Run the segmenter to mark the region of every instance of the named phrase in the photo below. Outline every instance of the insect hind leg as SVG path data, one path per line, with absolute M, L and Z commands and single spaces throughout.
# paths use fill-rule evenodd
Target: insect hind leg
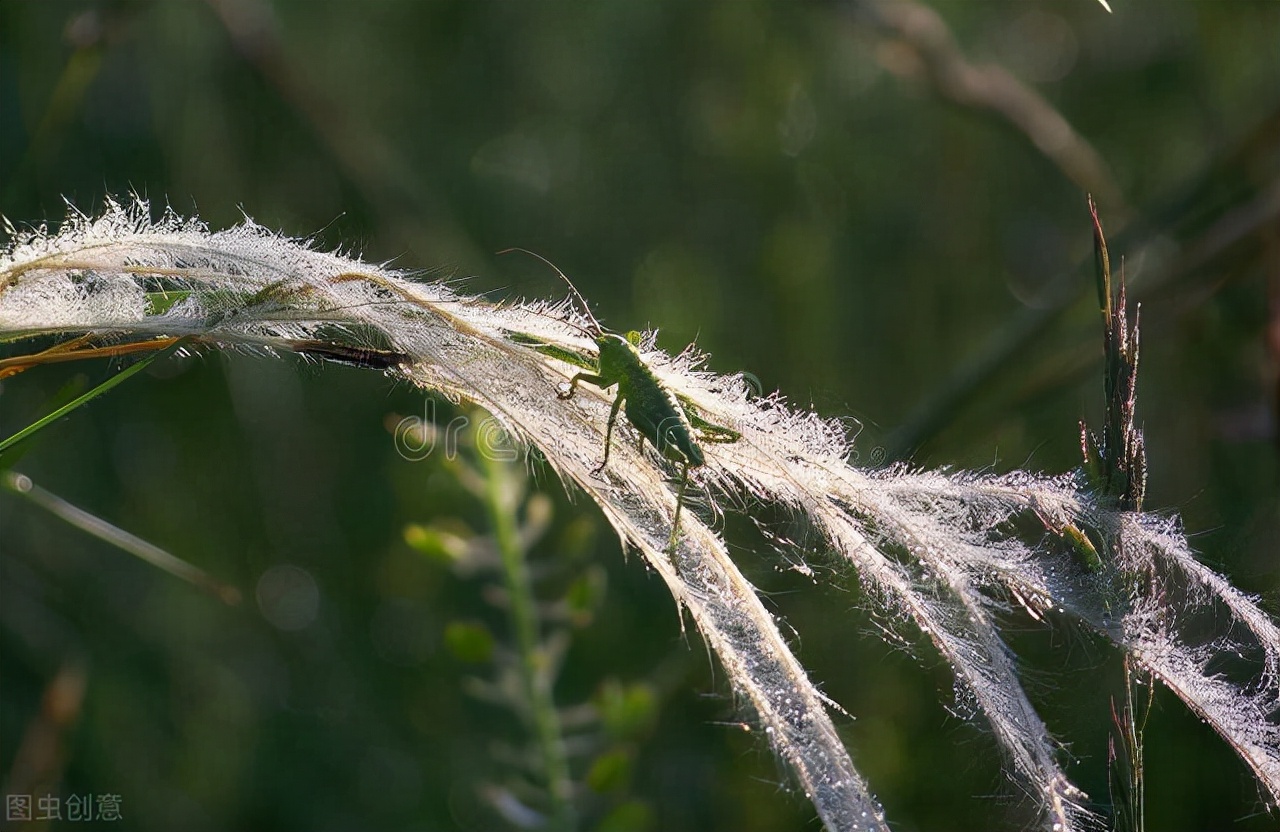
M 689 464 L 687 460 L 682 467 L 681 480 L 677 493 L 677 502 L 673 522 L 672 531 L 666 552 L 669 557 L 674 556 L 679 538 L 679 526 L 681 511 L 689 477 Z

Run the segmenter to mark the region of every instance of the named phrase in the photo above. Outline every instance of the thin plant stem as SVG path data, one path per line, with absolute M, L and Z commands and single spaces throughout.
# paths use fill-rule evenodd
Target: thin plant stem
M 572 800 L 572 782 L 559 717 L 552 694 L 552 675 L 549 671 L 547 654 L 540 644 L 536 602 L 517 523 L 514 501 L 510 490 L 511 478 L 505 464 L 481 453 L 486 474 L 484 499 L 502 566 L 502 572 L 509 600 L 509 613 L 516 641 L 520 678 L 547 782 L 547 790 L 551 803 L 551 829 L 569 832 L 577 828 L 576 812 Z
M 1123 811 L 1117 806 L 1117 829 L 1124 829 L 1126 823 L 1130 832 L 1145 832 L 1145 792 L 1144 741 L 1145 727 L 1153 704 L 1154 688 L 1149 678 L 1146 683 L 1146 700 L 1141 716 L 1135 709 L 1134 686 L 1143 683 L 1130 658 L 1126 656 L 1124 662 L 1125 706 L 1118 714 L 1112 700 L 1112 722 L 1122 749 L 1117 750 L 1115 737 L 1110 743 L 1109 758 L 1113 804 L 1124 803 Z
M 239 604 L 242 596 L 238 588 L 218 580 L 203 570 L 148 542 L 94 515 L 33 483 L 29 477 L 14 471 L 9 471 L 0 476 L 0 487 L 25 498 L 71 525 L 209 593 L 229 605 Z
M 1126 706 L 1129 716 L 1128 727 L 1130 732 L 1131 748 L 1131 786 L 1132 790 L 1130 808 L 1133 815 L 1135 832 L 1145 832 L 1145 794 L 1144 739 L 1146 721 L 1151 709 L 1154 688 L 1148 683 L 1147 688 L 1147 701 L 1140 721 L 1134 706 L 1133 687 L 1140 681 L 1135 675 L 1132 663 L 1127 656 L 1124 662 L 1125 670 Z

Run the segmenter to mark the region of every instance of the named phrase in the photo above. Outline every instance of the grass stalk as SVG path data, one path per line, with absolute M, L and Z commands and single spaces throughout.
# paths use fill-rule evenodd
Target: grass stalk
M 508 598 L 510 619 L 516 644 L 520 679 L 545 778 L 550 802 L 550 829 L 560 832 L 573 832 L 578 826 L 573 800 L 573 785 L 560 721 L 553 694 L 553 677 L 547 652 L 543 649 L 533 587 L 526 560 L 527 552 L 520 536 L 516 514 L 515 483 L 506 463 L 482 453 L 485 481 L 483 499 L 501 561 L 501 569 Z

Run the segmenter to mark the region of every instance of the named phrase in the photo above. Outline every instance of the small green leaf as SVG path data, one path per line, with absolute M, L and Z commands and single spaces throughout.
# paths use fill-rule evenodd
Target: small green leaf
M 653 812 L 647 804 L 636 800 L 632 800 L 619 805 L 603 818 L 596 828 L 596 832 L 643 832 L 652 828 L 653 824 Z
M 190 290 L 169 290 L 167 291 L 148 292 L 146 296 L 149 308 L 148 315 L 162 315 L 169 311 L 173 306 L 189 297 L 194 293 Z
M 1097 548 L 1087 535 L 1073 524 L 1067 524 L 1062 530 L 1062 536 L 1069 544 L 1078 561 L 1091 572 L 1099 573 L 1103 571 L 1105 567 Z
M 428 526 L 412 523 L 405 526 L 403 535 L 407 544 L 432 560 L 448 564 L 453 564 L 465 558 L 469 550 L 469 546 L 467 540 L 457 535 Z
M 595 612 L 602 606 L 606 593 L 607 575 L 604 569 L 596 565 L 588 569 L 569 586 L 565 596 L 564 601 L 569 610 L 572 623 L 578 627 L 588 626 L 593 620 Z
M 600 755 L 593 762 L 586 776 L 586 782 L 591 789 L 599 794 L 624 789 L 631 776 L 633 765 L 632 755 L 624 749 L 615 749 Z
M 492 657 L 496 642 L 494 637 L 484 624 L 456 621 L 448 624 L 444 634 L 445 643 L 450 652 L 459 660 L 471 663 L 487 663 Z
M 621 739 L 635 738 L 647 731 L 657 717 L 657 698 L 652 688 L 642 682 L 627 687 L 614 679 L 604 683 L 595 697 L 595 703 L 600 713 L 604 726 L 611 736 Z

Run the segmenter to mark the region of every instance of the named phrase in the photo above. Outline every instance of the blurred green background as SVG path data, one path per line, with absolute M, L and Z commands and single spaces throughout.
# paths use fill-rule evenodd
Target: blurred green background
M 19 224 L 61 219 L 66 199 L 87 213 L 132 191 L 223 228 L 248 214 L 264 225 L 494 296 L 562 297 L 566 289 L 540 263 L 493 252 L 522 245 L 558 263 L 612 328 L 657 327 L 668 351 L 696 340 L 718 371 L 748 370 L 796 405 L 847 421 L 862 461 L 1066 472 L 1079 462 L 1078 419 L 1101 417 L 1101 351 L 1084 192 L 1091 189 L 1143 315 L 1139 408 L 1150 458 L 1149 507 L 1180 514 L 1205 559 L 1275 606 L 1280 579 L 1276 414 L 1280 327 L 1280 2 L 1113 0 L 1114 16 L 1090 0 L 935 1 L 930 8 L 822 2 L 444 2 L 305 0 L 0 1 L 0 212 Z M 485 513 L 437 455 L 415 464 L 398 455 L 387 426 L 433 407 L 443 422 L 456 412 L 372 371 L 210 352 L 160 365 L 48 431 L 17 466 L 41 486 L 241 587 L 246 601 L 230 607 L 79 532 L 12 494 L 0 491 L 0 782 L 16 782 L 33 731 L 51 730 L 46 765 L 61 794 L 120 794 L 125 830 L 502 829 L 493 789 L 511 778 L 519 722 L 474 692 L 491 669 L 459 660 L 445 642 L 450 622 L 484 622 L 504 640 L 490 576 L 464 576 L 407 545 L 408 523 L 486 533 Z M 540 563 L 606 578 L 604 603 L 574 635 L 556 696 L 571 705 L 623 684 L 648 686 L 657 704 L 618 789 L 593 798 L 583 828 L 685 830 L 817 829 L 811 810 L 738 710 L 723 675 L 638 557 L 625 558 L 596 510 L 541 471 L 534 486 L 553 500 L 553 524 L 534 552 Z M 1035 813 L 1003 774 L 995 741 L 954 702 L 948 670 L 922 646 L 922 664 L 884 638 L 853 577 L 831 571 L 816 539 L 762 506 L 751 509 L 771 530 L 806 542 L 820 570 L 813 581 L 792 571 L 739 516 L 725 530 L 741 566 L 795 630 L 793 645 L 824 691 L 857 718 L 836 717 L 858 763 L 899 830 L 1024 829 Z M 1148 730 L 1148 828 L 1166 831 L 1275 829 L 1250 775 L 1214 734 L 1161 692 Z M 1046 722 L 1070 747 L 1072 777 L 1105 807 L 1110 697 L 1121 694 L 1118 658 L 1087 632 L 1010 615 L 1009 634 Z M 0 436 L 27 425 L 71 379 L 104 380 L 119 365 L 104 361 L 34 369 L 0 386 Z

